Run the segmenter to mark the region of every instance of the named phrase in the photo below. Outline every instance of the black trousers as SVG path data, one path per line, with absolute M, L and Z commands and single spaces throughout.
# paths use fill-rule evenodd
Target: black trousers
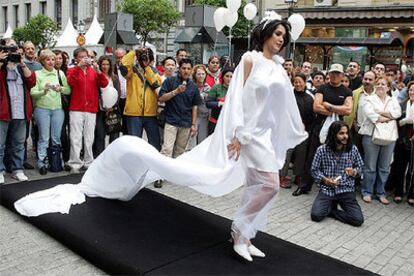
M 408 149 L 403 143 L 397 142 L 395 147 L 394 156 L 394 160 L 392 164 L 391 169 L 390 175 L 387 182 L 387 188 L 391 190 L 394 188 L 394 192 L 396 197 L 404 197 L 404 180 L 406 181 L 406 185 L 405 189 L 407 193 L 407 199 L 414 199 L 414 153 L 414 149 Z M 408 171 L 406 171 L 408 165 Z
M 94 158 L 97 158 L 101 152 L 103 152 L 105 148 L 105 140 L 106 136 L 105 125 L 105 111 L 103 111 L 99 110 L 96 116 L 95 137 L 94 135 L 93 152 Z M 118 138 L 120 134 L 118 133 L 111 133 L 109 136 L 109 143 L 113 142 L 114 140 Z
M 349 224 L 353 226 L 361 226 L 364 221 L 362 211 L 357 201 L 355 192 L 350 192 L 338 194 L 332 197 L 326 195 L 320 190 L 312 206 L 311 213 L 311 219 L 317 222 L 321 221 L 328 216 L 338 220 L 344 223 Z M 342 210 L 337 210 L 338 203 Z
M 124 111 L 126 102 L 126 98 L 120 98 L 118 102 L 118 105 L 120 113 L 122 117 L 122 131 L 123 135 L 127 135 L 127 129 L 126 116 L 124 115 Z
M 312 187 L 314 180 L 312 176 L 311 175 L 311 168 L 314 156 L 315 156 L 318 147 L 321 145 L 319 137 L 319 132 L 311 132 L 308 143 L 308 147 L 304 169 L 303 179 L 302 180 L 299 187 L 300 188 L 305 191 L 310 191 Z

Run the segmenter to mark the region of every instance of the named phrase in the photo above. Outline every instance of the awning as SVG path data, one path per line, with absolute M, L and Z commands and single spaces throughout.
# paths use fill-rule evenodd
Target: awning
M 368 7 L 336 7 L 319 7 L 299 8 L 295 8 L 290 12 L 295 13 L 299 13 L 307 20 L 340 19 L 378 19 L 382 18 L 387 19 L 393 18 L 400 19 L 405 18 L 407 19 L 414 18 L 414 5 L 400 5 L 396 6 Z M 287 9 L 276 9 L 274 10 L 282 15 L 282 16 L 287 17 L 289 10 Z
M 227 44 L 228 41 L 223 32 L 216 33 L 215 28 L 209 27 L 187 27 L 182 29 L 175 39 L 175 43 L 206 43 L 215 44 L 213 43 Z
M 315 45 L 320 45 L 343 46 L 381 46 L 385 45 L 402 46 L 403 44 L 402 40 L 398 37 L 380 38 L 354 38 L 332 37 L 300 37 L 296 42 L 296 44 Z
M 132 31 L 117 31 L 117 42 L 118 40 L 119 44 L 130 45 L 135 45 L 140 43 L 136 36 L 136 34 Z

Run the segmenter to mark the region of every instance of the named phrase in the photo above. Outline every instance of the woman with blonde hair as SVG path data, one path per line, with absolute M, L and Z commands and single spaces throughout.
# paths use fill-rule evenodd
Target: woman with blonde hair
M 61 94 L 69 95 L 71 90 L 67 83 L 66 77 L 64 73 L 55 69 L 55 63 L 56 55 L 49 48 L 41 51 L 39 60 L 43 67 L 43 69 L 36 72 L 36 86 L 31 89 L 31 95 L 35 106 L 34 115 L 39 131 L 39 139 L 37 149 L 37 164 L 40 174 L 45 175 L 48 170 L 48 165 L 47 152 L 49 145 L 49 139 L 51 139 L 52 147 L 61 147 L 61 133 L 64 120 L 64 112 L 62 108 Z
M 396 120 L 401 116 L 401 107 L 396 99 L 388 95 L 391 89 L 391 82 L 384 77 L 379 77 L 375 83 L 375 93 L 365 98 L 363 109 L 365 119 L 359 131 L 362 136 L 362 143 L 364 151 L 364 176 L 361 190 L 364 202 L 370 203 L 374 194 L 378 197 L 380 202 L 385 205 L 390 204 L 386 197 L 385 188 L 385 184 L 388 178 L 390 171 L 390 167 L 396 141 L 398 137 L 398 133 Z M 378 137 L 374 132 L 376 128 L 384 128 L 385 124 L 390 126 Z M 387 139 L 389 142 L 380 142 L 379 139 Z

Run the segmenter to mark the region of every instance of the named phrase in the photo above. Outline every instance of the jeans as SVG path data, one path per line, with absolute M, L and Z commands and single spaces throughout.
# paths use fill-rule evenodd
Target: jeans
M 317 222 L 322 221 L 325 217 L 329 216 L 342 222 L 349 224 L 353 226 L 361 226 L 364 221 L 362 211 L 356 199 L 356 196 L 354 192 L 350 192 L 338 194 L 333 197 L 326 195 L 320 190 L 312 206 L 311 213 L 311 219 Z M 338 203 L 341 206 L 342 210 L 338 210 L 337 207 Z
M 2 173 L 5 169 L 3 160 L 7 136 L 10 135 L 10 148 L 9 150 L 11 162 L 11 169 L 13 172 L 19 170 L 23 170 L 24 156 L 25 152 L 25 148 L 24 146 L 26 138 L 26 119 L 14 119 L 9 122 L 4 121 L 0 121 L 0 173 Z
M 64 113 L 63 109 L 57 109 L 53 110 L 36 107 L 33 114 L 36 121 L 39 132 L 39 138 L 37 146 L 37 158 L 38 156 L 37 164 L 38 168 L 48 165 L 47 162 L 47 150 L 49 146 L 49 140 L 51 137 L 52 145 L 61 145 L 61 136 L 62 128 L 64 120 Z
M 375 187 L 375 191 L 377 196 L 381 197 L 385 197 L 385 185 L 387 181 L 390 171 L 390 167 L 395 145 L 395 141 L 391 144 L 384 146 L 377 145 L 372 142 L 372 136 L 363 135 L 362 142 L 364 150 L 364 164 L 362 189 L 361 190 L 363 196 L 372 196 L 374 193 L 374 185 Z
M 128 135 L 136 136 L 142 138 L 143 130 L 145 130 L 148 139 L 148 143 L 150 144 L 160 152 L 161 147 L 160 142 L 160 135 L 157 117 L 153 116 L 154 117 L 136 116 L 126 116 L 127 127 Z

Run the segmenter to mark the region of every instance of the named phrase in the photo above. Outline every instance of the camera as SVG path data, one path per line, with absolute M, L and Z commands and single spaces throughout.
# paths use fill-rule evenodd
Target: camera
M 136 54 L 137 58 L 140 63 L 145 62 L 147 62 L 149 59 L 148 49 L 146 48 L 143 48 L 136 50 Z
M 21 56 L 18 52 L 17 54 L 18 47 L 15 45 L 5 45 L 5 40 L 2 39 L 0 45 L 0 52 L 7 52 L 8 55 L 4 61 L 9 62 L 20 63 L 21 61 Z

